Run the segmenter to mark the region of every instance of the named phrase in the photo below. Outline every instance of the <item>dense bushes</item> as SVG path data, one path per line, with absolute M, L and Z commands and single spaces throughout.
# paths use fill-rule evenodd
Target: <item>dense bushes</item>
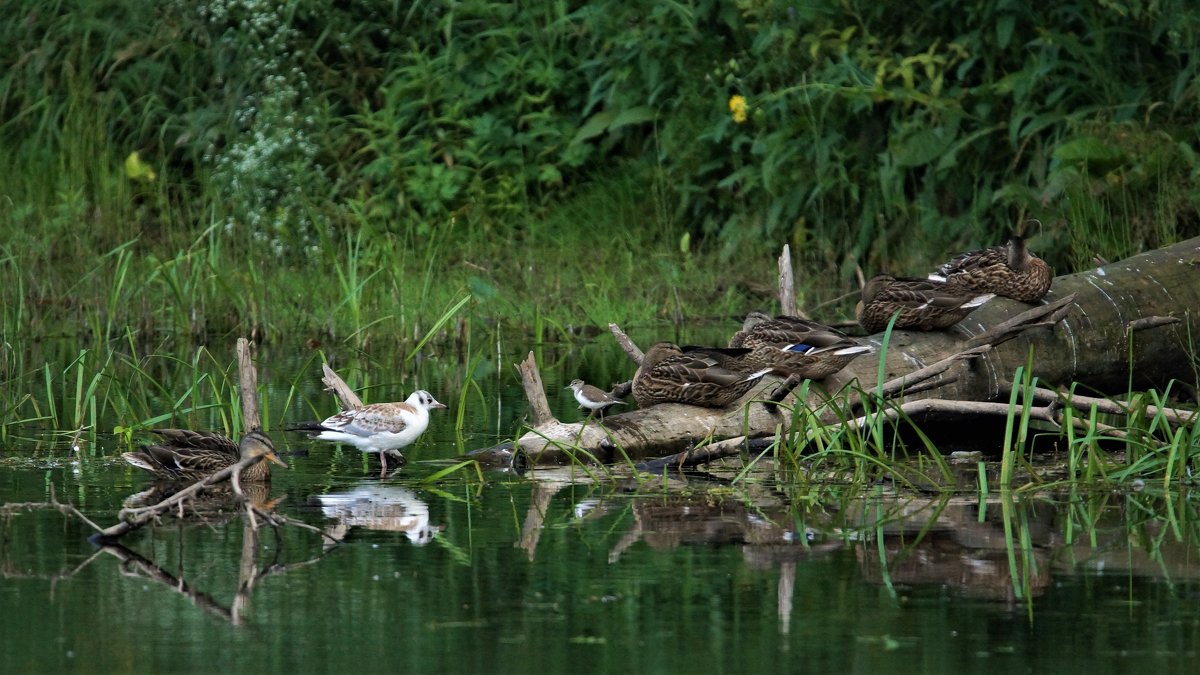
M 0 144 L 13 161 L 7 196 L 26 206 L 85 184 L 112 192 L 129 151 L 158 169 L 159 183 L 139 188 L 134 222 L 186 222 L 213 208 L 227 228 L 243 230 L 283 252 L 314 245 L 348 226 L 418 235 L 455 218 L 472 231 L 518 235 L 552 213 L 582 183 L 625 171 L 645 176 L 647 217 L 672 224 L 671 232 L 717 238 L 731 255 L 746 241 L 792 241 L 808 265 L 846 280 L 851 266 L 903 268 L 941 257 L 946 250 L 995 240 L 1027 217 L 1041 220 L 1039 243 L 1059 266 L 1098 254 L 1111 257 L 1196 232 L 1197 27 L 1200 10 L 1183 0 L 1049 3 L 1024 0 L 889 2 L 709 0 L 689 2 L 349 2 L 218 0 L 205 4 L 25 2 L 5 3 L 0 32 L 8 48 L 0 59 Z M 16 174 L 47 176 L 60 183 L 38 198 Z M 52 168 L 84 149 L 93 154 L 75 172 Z M 1089 247 L 1070 248 L 1084 230 Z M 103 137 L 83 145 L 80 132 Z

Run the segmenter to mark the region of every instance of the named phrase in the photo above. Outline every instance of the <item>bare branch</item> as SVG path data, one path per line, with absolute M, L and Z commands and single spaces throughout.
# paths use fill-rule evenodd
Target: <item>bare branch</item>
M 1029 328 L 1044 326 L 1052 326 L 1064 317 L 1067 309 L 1077 299 L 1077 294 L 1073 293 L 1052 302 L 1034 307 L 995 325 L 986 331 L 968 340 L 966 344 L 970 347 L 987 344 L 994 346 L 1010 340 Z
M 550 409 L 534 353 L 530 351 L 526 359 L 522 362 L 515 365 L 520 376 L 531 413 L 531 425 L 535 428 L 558 423 Z
M 327 364 L 322 364 L 323 376 L 322 380 L 325 385 L 327 390 L 333 392 L 335 396 L 339 399 L 340 405 L 343 410 L 348 410 L 357 409 L 363 407 L 363 402 L 336 372 Z
M 262 426 L 257 397 L 257 373 L 252 360 L 252 344 L 245 338 L 238 338 L 236 345 L 236 350 L 239 369 L 239 386 L 244 429 L 249 430 L 261 430 Z
M 621 329 L 616 323 L 609 323 L 608 326 L 610 331 L 614 336 L 618 343 L 635 363 L 639 365 L 641 364 L 644 354 Z
M 1135 320 L 1129 321 L 1127 325 L 1127 333 L 1139 330 L 1146 330 L 1167 325 L 1178 323 L 1182 320 L 1178 317 L 1168 316 L 1148 316 Z

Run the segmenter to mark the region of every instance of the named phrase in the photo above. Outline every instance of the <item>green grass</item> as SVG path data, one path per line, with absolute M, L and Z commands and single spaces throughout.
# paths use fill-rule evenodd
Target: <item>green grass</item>
M 787 242 L 801 267 L 799 295 L 809 308 L 857 289 L 853 271 L 917 273 L 961 249 L 995 243 L 1028 216 L 1042 219 L 1031 244 L 1062 272 L 1154 247 L 1198 232 L 1194 105 L 1195 35 L 1162 29 L 1195 13 L 1178 7 L 1039 9 L 997 31 L 998 2 L 898 26 L 892 7 L 857 10 L 829 0 L 799 9 L 721 1 L 638 12 L 617 1 L 574 10 L 549 2 L 518 12 L 500 3 L 398 7 L 244 4 L 20 2 L 0 28 L 7 50 L 0 60 L 0 199 L 0 323 L 11 340 L 71 333 L 109 340 L 131 327 L 145 340 L 169 334 L 196 342 L 238 334 L 344 340 L 358 347 L 426 334 L 429 317 L 469 294 L 472 322 L 534 331 L 536 338 L 571 335 L 581 326 L 691 322 L 768 306 L 776 253 Z M 735 92 L 750 102 L 749 120 L 732 121 L 726 104 Z M 831 305 L 823 318 L 846 317 L 852 302 Z M 264 43 L 252 25 L 276 28 Z

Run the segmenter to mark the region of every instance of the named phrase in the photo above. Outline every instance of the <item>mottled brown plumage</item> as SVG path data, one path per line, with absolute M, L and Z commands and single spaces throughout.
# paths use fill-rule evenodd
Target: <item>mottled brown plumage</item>
M 892 315 L 899 312 L 894 328 L 909 328 L 923 330 L 943 329 L 953 325 L 995 295 L 990 293 L 982 294 L 951 289 L 943 282 L 925 279 L 897 278 L 887 275 L 878 275 L 867 281 L 862 290 L 862 298 L 856 308 L 856 315 L 861 326 L 871 334 L 885 329 Z
M 306 433 L 318 439 L 350 444 L 367 453 L 379 453 L 381 462 L 381 478 L 387 475 L 387 455 L 392 454 L 401 460 L 401 467 L 405 461 L 399 450 L 412 444 L 425 432 L 429 423 L 429 411 L 433 409 L 446 409 L 445 405 L 437 401 L 427 390 L 416 390 L 403 402 L 374 403 L 336 413 L 321 422 L 304 422 L 287 429 Z
M 963 253 L 941 266 L 938 273 L 930 275 L 931 280 L 944 280 L 951 291 L 965 294 L 974 293 L 992 293 L 1026 302 L 1036 302 L 1046 295 L 1052 283 L 1053 273 L 1045 261 L 1028 251 L 1022 236 L 1013 236 L 1008 243 L 980 250 Z
M 735 369 L 738 358 L 748 354 L 750 350 L 694 347 L 683 349 L 670 342 L 658 342 L 646 352 L 633 380 L 632 394 L 640 407 L 644 408 L 664 402 L 677 402 L 706 407 L 725 407 L 735 402 L 749 391 L 770 369 L 762 369 L 752 372 L 740 372 Z
M 122 457 L 128 462 L 160 478 L 174 480 L 199 480 L 235 464 L 243 458 L 258 456 L 287 468 L 286 464 L 276 455 L 271 438 L 256 430 L 247 433 L 238 444 L 220 433 L 208 431 L 196 431 L 184 429 L 157 429 L 151 431 L 164 439 L 164 443 L 145 446 L 141 451 L 124 453 Z M 264 481 L 270 479 L 270 468 L 267 461 L 260 461 L 242 470 L 239 481 Z
M 752 351 L 740 359 L 749 368 L 769 368 L 782 375 L 791 375 L 811 379 L 822 379 L 844 368 L 852 359 L 871 350 L 870 346 L 862 345 L 852 338 L 832 328 L 816 322 L 784 315 L 773 318 L 761 312 L 751 312 L 746 318 L 742 329 L 735 333 L 728 344 L 732 348 L 747 348 Z

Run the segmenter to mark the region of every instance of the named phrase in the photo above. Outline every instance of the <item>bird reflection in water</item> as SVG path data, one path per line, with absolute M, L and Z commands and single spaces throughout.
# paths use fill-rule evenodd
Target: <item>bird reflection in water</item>
M 312 500 L 321 506 L 323 515 L 338 522 L 325 528 L 325 533 L 334 540 L 343 541 L 351 528 L 357 527 L 379 531 L 401 532 L 415 545 L 426 545 L 444 526 L 430 524 L 429 505 L 417 497 L 413 491 L 402 487 L 372 484 L 365 484 L 347 491 L 315 495 Z

